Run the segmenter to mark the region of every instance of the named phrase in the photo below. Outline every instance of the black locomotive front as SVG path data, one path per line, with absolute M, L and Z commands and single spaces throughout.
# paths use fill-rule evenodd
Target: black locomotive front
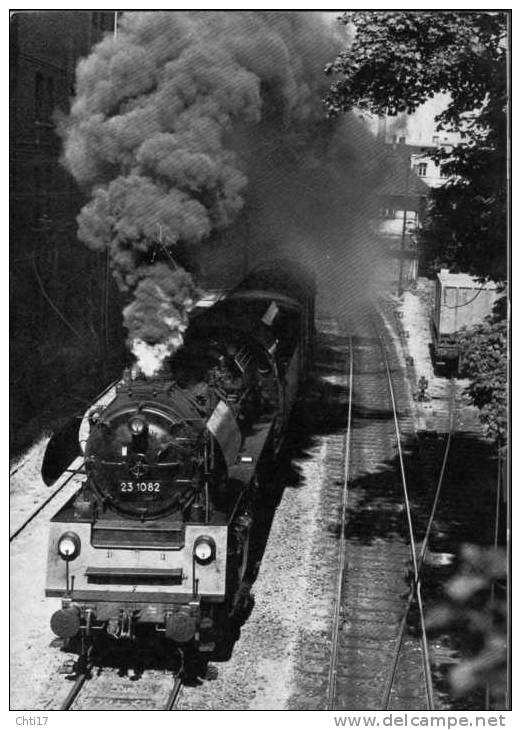
M 244 338 L 226 331 L 205 340 L 206 350 L 202 353 L 199 335 L 176 360 L 176 379 L 164 372 L 153 378 L 124 376 L 106 402 L 88 410 L 80 430 L 85 453 L 86 480 L 82 488 L 57 516 L 50 532 L 47 596 L 61 596 L 63 606 L 51 619 L 54 632 L 66 639 L 81 631 L 92 635 L 100 631 L 118 639 L 134 639 L 148 627 L 179 645 L 193 644 L 201 651 L 215 650 L 215 629 L 229 613 L 245 570 L 255 470 L 259 455 L 240 455 L 259 409 L 271 407 L 269 399 L 259 399 L 257 359 L 241 359 L 245 352 Z M 233 474 L 245 459 L 243 475 Z
M 277 265 L 255 271 L 229 296 L 193 319 L 183 347 L 155 378 L 126 373 L 119 384 L 85 414 L 79 434 L 84 453 L 86 477 L 82 487 L 52 519 L 49 547 L 46 596 L 62 598 L 62 607 L 52 616 L 53 631 L 67 640 L 79 633 L 85 646 L 98 631 L 118 639 L 135 639 L 144 627 L 177 644 L 204 652 L 213 651 L 218 630 L 234 610 L 247 566 L 249 538 L 260 465 L 273 459 L 279 448 L 296 394 L 309 362 L 313 324 L 313 286 L 288 273 L 287 269 Z
M 155 397 L 151 397 L 151 385 L 125 385 L 113 403 L 108 406 L 102 415 L 91 417 L 91 429 L 85 452 L 85 464 L 90 486 L 95 494 L 102 511 L 110 509 L 125 517 L 137 519 L 149 519 L 170 514 L 185 507 L 210 486 L 204 482 L 224 477 L 216 472 L 215 453 L 210 467 L 209 438 L 205 429 L 206 415 L 175 386 L 166 386 L 162 393 L 159 385 L 154 386 Z

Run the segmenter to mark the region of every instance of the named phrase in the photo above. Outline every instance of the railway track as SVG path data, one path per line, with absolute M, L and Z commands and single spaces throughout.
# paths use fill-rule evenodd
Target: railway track
M 84 475 L 84 462 L 82 457 L 79 456 L 73 460 L 56 481 L 56 485 L 50 494 L 41 501 L 36 508 L 31 511 L 27 517 L 13 531 L 10 535 L 10 542 L 12 542 L 24 532 L 24 531 L 57 496 L 72 482 L 80 475 Z M 86 410 L 104 402 L 103 400 L 112 390 L 118 381 L 113 381 L 90 403 L 85 406 Z M 30 462 L 31 458 L 26 456 L 10 473 L 10 479 L 20 472 L 26 464 Z
M 444 498 L 442 489 L 450 457 L 457 412 L 454 383 L 449 384 L 445 396 L 450 405 L 443 440 L 437 436 L 419 445 L 414 429 L 406 374 L 381 332 L 367 322 L 335 348 L 337 362 L 330 361 L 331 369 L 338 371 L 340 362 L 349 363 L 343 379 L 345 418 L 340 429 L 327 437 L 327 484 L 331 486 L 324 502 L 324 520 L 334 524 L 328 546 L 320 548 L 323 558 L 317 560 L 317 569 L 330 584 L 333 615 L 328 636 L 311 630 L 301 633 L 302 660 L 298 669 L 300 692 L 291 709 L 402 710 L 440 709 L 440 695 L 432 676 L 433 644 L 426 636 L 422 579 L 427 562 L 440 554 L 438 541 L 442 531 L 436 513 Z M 426 455 L 430 478 L 426 479 L 418 465 Z M 434 652 L 434 665 L 447 659 L 447 655 Z M 444 510 L 454 509 L 449 500 Z M 327 563 L 335 564 L 334 575 Z
M 183 686 L 181 671 L 174 674 L 173 678 L 158 671 L 142 674 L 139 679 L 119 676 L 113 669 L 102 671 L 97 675 L 90 670 L 79 674 L 59 709 L 65 711 L 115 710 L 124 711 L 175 711 Z
M 62 476 L 58 481 L 58 485 L 29 515 L 10 535 L 10 542 L 16 539 L 53 500 L 79 475 L 84 474 L 83 468 L 84 464 L 82 457 L 77 457 L 64 472 Z
M 348 337 L 333 328 L 332 367 L 338 374 L 332 389 L 330 407 L 336 405 L 344 412 L 327 438 L 326 482 L 331 486 L 323 507 L 330 542 L 317 555 L 317 584 L 322 595 L 331 587 L 331 595 L 323 596 L 322 605 L 334 606 L 332 625 L 326 635 L 304 634 L 300 673 L 307 688 L 307 705 L 301 702 L 292 709 L 403 710 L 451 709 L 442 703 L 430 668 L 447 660 L 447 652 L 439 652 L 426 640 L 422 617 L 422 576 L 434 557 L 455 555 L 454 531 L 446 530 L 447 517 L 471 499 L 469 478 L 458 501 L 453 490 L 447 495 L 443 490 L 447 472 L 458 469 L 457 459 L 451 459 L 455 425 L 460 422 L 454 382 L 438 397 L 451 403 L 448 420 L 439 433 L 415 436 L 403 370 L 386 346 L 385 338 L 365 325 Z M 135 681 L 107 669 L 97 675 L 78 675 L 61 709 L 75 711 L 95 709 L 175 710 L 183 684 L 179 677 L 170 678 L 158 671 Z M 44 508 L 40 505 L 11 536 L 13 540 Z M 45 500 L 47 505 L 66 484 L 62 484 Z M 66 476 L 67 484 L 76 474 Z M 440 520 L 435 511 L 444 512 Z
M 327 709 L 431 710 L 434 706 L 433 691 L 424 621 L 415 536 L 405 468 L 401 428 L 403 417 L 398 408 L 403 402 L 393 382 L 392 367 L 382 335 L 373 331 L 373 336 L 351 337 L 349 403 L 345 458 L 352 461 L 344 464 L 344 499 L 342 505 L 341 536 L 338 550 L 346 567 L 339 576 L 332 632 Z M 419 638 L 410 632 L 409 613 L 414 600 L 418 609 L 422 626 Z M 380 520 L 381 530 L 375 520 L 376 530 L 370 530 L 371 511 Z M 361 480 L 355 478 L 366 469 L 371 476 Z M 352 489 L 348 489 L 351 474 Z M 378 493 L 375 506 L 375 486 Z

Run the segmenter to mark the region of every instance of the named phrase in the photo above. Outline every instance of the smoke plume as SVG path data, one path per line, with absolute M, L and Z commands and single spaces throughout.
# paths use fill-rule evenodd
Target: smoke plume
M 106 36 L 78 66 L 75 98 L 63 133 L 65 165 L 92 197 L 78 217 L 80 240 L 93 249 L 109 249 L 112 270 L 120 288 L 133 297 L 123 314 L 130 347 L 149 374 L 159 367 L 163 358 L 181 345 L 187 317 L 197 293 L 193 278 L 180 266 L 180 262 L 197 261 L 198 246 L 211 244 L 216 234 L 231 225 L 243 207 L 249 172 L 258 148 L 253 140 L 276 134 L 282 146 L 292 147 L 296 135 L 302 148 L 302 130 L 323 116 L 320 89 L 323 84 L 323 66 L 338 48 L 320 15 L 290 12 L 127 12 L 120 20 L 117 37 Z
M 157 372 L 165 358 L 181 346 L 191 308 L 198 297 L 197 283 L 217 287 L 235 284 L 249 267 L 275 256 L 294 257 L 317 273 L 323 306 L 339 316 L 356 310 L 371 293 L 380 258 L 371 224 L 378 202 L 375 192 L 387 173 L 383 147 L 355 113 L 339 120 L 326 120 L 322 100 L 328 81 L 322 69 L 347 42 L 345 28 L 327 22 L 326 14 L 288 11 L 126 12 L 120 20 L 117 38 L 107 36 L 77 68 L 77 93 L 64 131 L 64 163 L 91 196 L 79 216 L 79 236 L 90 248 L 109 251 L 113 275 L 130 300 L 123 313 L 130 348 L 146 374 Z

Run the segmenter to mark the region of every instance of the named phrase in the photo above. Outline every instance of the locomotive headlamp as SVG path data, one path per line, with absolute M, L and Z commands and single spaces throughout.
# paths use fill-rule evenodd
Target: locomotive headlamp
M 211 537 L 205 536 L 199 536 L 194 543 L 193 554 L 196 562 L 202 565 L 208 564 L 215 559 L 216 551 L 216 546 L 214 541 Z
M 79 555 L 81 542 L 77 534 L 73 532 L 66 532 L 59 538 L 57 549 L 61 558 L 68 561 L 73 560 Z
M 136 436 L 140 435 L 144 432 L 146 427 L 146 423 L 143 417 L 139 416 L 133 416 L 129 422 L 129 426 L 132 434 Z

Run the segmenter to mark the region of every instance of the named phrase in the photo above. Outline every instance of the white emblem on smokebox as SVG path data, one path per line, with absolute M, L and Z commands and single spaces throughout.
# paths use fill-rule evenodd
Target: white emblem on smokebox
M 262 322 L 268 326 L 272 325 L 277 315 L 278 315 L 279 309 L 275 301 L 272 301 L 268 308 L 261 319 Z

